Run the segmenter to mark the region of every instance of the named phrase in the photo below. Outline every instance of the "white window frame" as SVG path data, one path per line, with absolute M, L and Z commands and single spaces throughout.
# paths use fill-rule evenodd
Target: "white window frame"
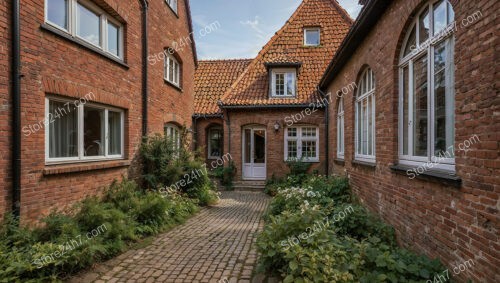
M 168 82 L 178 87 L 180 87 L 181 72 L 181 66 L 178 60 L 172 55 L 168 53 L 166 57 L 165 55 L 164 64 L 164 79 Z M 170 80 L 169 75 L 171 67 L 172 68 L 174 68 L 173 73 L 173 78 L 174 79 Z M 171 63 L 173 62 L 174 64 Z
M 434 5 L 441 1 L 431 1 L 421 8 L 413 22 L 408 29 L 400 55 L 399 72 L 399 121 L 398 125 L 399 139 L 398 145 L 399 159 L 400 164 L 411 166 L 420 166 L 426 163 L 432 162 L 432 168 L 446 171 L 455 172 L 455 158 L 440 158 L 437 163 L 434 149 L 435 137 L 435 108 L 434 103 L 435 99 L 434 86 L 434 52 L 435 46 L 445 42 L 447 49 L 451 48 L 453 56 L 454 54 L 454 19 L 450 19 L 449 12 L 453 8 L 449 1 L 443 0 L 446 4 L 445 15 L 447 22 L 447 26 L 442 30 L 434 34 Z M 413 73 L 413 68 L 414 60 L 421 58 L 422 55 L 427 56 L 427 109 L 428 113 L 427 122 L 427 156 L 413 156 L 413 100 L 414 96 Z M 408 68 L 408 138 L 408 153 L 404 155 L 404 77 L 403 73 L 405 68 Z M 419 18 L 427 7 L 429 14 L 429 38 L 420 44 L 419 40 Z M 454 86 L 454 56 L 445 62 L 446 69 L 451 68 L 450 72 L 446 74 L 446 98 L 449 95 L 455 95 Z M 414 50 L 405 56 L 404 51 L 409 42 L 412 28 L 415 28 L 416 46 Z
M 45 3 L 45 23 L 58 29 L 68 34 L 73 37 L 83 41 L 101 50 L 107 54 L 118 59 L 123 60 L 124 48 L 124 35 L 123 37 L 124 30 L 123 25 L 100 8 L 98 6 L 87 0 L 68 0 L 68 8 L 67 12 L 68 25 L 67 29 L 49 21 L 48 16 L 48 1 L 46 0 Z M 84 39 L 77 35 L 78 26 L 77 13 L 77 6 L 79 3 L 91 11 L 99 15 L 100 21 L 100 44 L 97 45 Z M 118 55 L 111 53 L 108 48 L 108 34 L 107 27 L 108 21 L 118 27 Z
M 338 106 L 337 117 L 337 158 L 342 160 L 344 159 L 345 151 L 345 126 L 344 128 L 345 121 L 344 117 L 345 117 L 344 113 L 343 98 L 340 98 Z
M 164 132 L 166 137 L 168 138 L 172 138 L 174 145 L 175 149 L 179 150 L 181 148 L 180 137 L 181 134 L 180 127 L 172 123 L 166 123 L 164 126 Z M 170 135 L 170 131 L 171 129 L 177 137 L 175 141 Z
M 297 158 L 298 160 L 302 159 L 302 141 L 316 141 L 316 156 L 313 158 L 305 158 L 304 156 L 303 162 L 319 162 L 320 147 L 319 140 L 319 129 L 317 126 L 307 125 L 302 125 L 300 126 L 293 126 L 285 128 L 284 135 L 284 161 L 289 161 L 290 159 L 288 156 L 288 141 L 296 141 L 297 145 Z M 316 134 L 315 137 L 303 137 L 302 132 L 304 128 L 312 128 L 316 130 Z M 292 128 L 296 129 L 297 136 L 293 137 L 289 137 L 288 134 L 289 129 L 293 129 Z
M 271 89 L 271 97 L 274 98 L 289 98 L 296 97 L 297 84 L 297 80 L 296 69 L 288 68 L 290 69 L 276 69 L 272 70 L 271 75 L 272 75 L 271 84 L 272 84 Z M 284 74 L 284 95 L 277 95 L 276 92 L 276 75 L 278 74 Z M 292 95 L 288 95 L 288 90 L 286 80 L 288 78 L 286 78 L 288 74 L 292 74 L 293 82 L 293 84 Z
M 218 158 L 222 157 L 222 152 L 223 148 L 220 149 L 221 151 L 219 156 L 215 156 L 211 155 L 212 150 L 211 145 L 211 132 L 216 130 L 221 132 L 220 133 L 221 137 L 221 141 L 223 141 L 223 131 L 222 127 L 210 127 L 208 131 L 208 144 L 207 148 L 208 152 L 208 159 L 220 159 Z
M 304 28 L 304 46 L 320 46 L 321 44 L 321 28 L 317 27 L 312 27 L 310 28 Z M 308 44 L 307 41 L 307 33 L 310 31 L 317 31 L 318 33 L 318 37 L 319 41 L 318 44 Z
M 178 12 L 178 0 L 165 0 L 165 1 L 167 4 L 175 13 L 176 15 Z
M 73 100 L 50 96 L 45 97 L 45 118 L 50 122 L 49 102 L 54 101 L 64 103 L 68 103 L 69 107 L 74 107 L 76 104 L 76 109 L 71 111 L 77 111 L 77 125 L 78 135 L 77 140 L 78 152 L 78 156 L 76 157 L 50 158 L 50 125 L 45 125 L 45 160 L 46 164 L 74 163 L 96 161 L 113 160 L 124 159 L 125 150 L 124 141 L 125 136 L 124 131 L 125 130 L 124 123 L 124 110 L 116 108 L 88 102 L 86 103 L 78 103 Z M 89 107 L 104 110 L 104 155 L 100 156 L 85 156 L 84 139 L 84 107 Z M 108 155 L 109 145 L 109 136 L 108 113 L 109 111 L 116 112 L 121 114 L 121 155 Z
M 358 86 L 355 105 L 355 160 L 372 163 L 376 163 L 376 129 L 375 125 L 376 99 L 375 94 L 376 86 L 374 73 L 371 68 L 367 67 L 363 72 L 357 85 Z M 363 134 L 366 128 L 366 134 L 368 135 L 368 130 L 370 119 L 372 119 L 372 142 L 370 145 L 367 135 L 367 153 L 370 146 L 372 154 L 365 154 L 362 153 L 363 148 L 359 148 L 359 133 L 358 129 L 359 125 L 358 121 L 364 114 L 362 111 L 362 106 L 366 100 L 367 105 L 367 109 L 371 106 L 370 110 L 371 118 L 367 114 L 366 125 L 362 124 L 361 127 L 361 134 Z M 365 91 L 362 89 L 364 84 L 366 87 Z M 368 101 L 371 101 L 371 105 L 368 105 Z

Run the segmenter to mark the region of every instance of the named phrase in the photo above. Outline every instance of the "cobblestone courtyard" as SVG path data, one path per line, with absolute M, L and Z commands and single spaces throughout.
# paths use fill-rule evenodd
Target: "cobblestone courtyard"
M 68 282 L 238 282 L 250 282 L 257 259 L 255 243 L 257 234 L 263 227 L 261 217 L 268 204 L 269 199 L 263 192 L 237 191 L 222 193 L 221 200 L 216 206 L 204 209 L 184 224 L 156 237 L 152 243 L 144 248 L 131 250 L 107 262 L 100 264 L 92 270 L 73 278 Z

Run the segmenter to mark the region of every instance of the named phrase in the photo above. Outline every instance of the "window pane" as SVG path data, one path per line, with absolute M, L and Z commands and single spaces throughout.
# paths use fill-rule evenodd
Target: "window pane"
M 297 135 L 297 128 L 288 128 L 288 136 L 291 137 L 296 137 Z
M 47 118 L 50 123 L 49 126 L 49 157 L 51 158 L 78 157 L 78 124 L 77 115 L 78 111 L 72 108 L 71 112 L 67 112 L 68 109 L 64 102 L 49 101 L 49 114 Z
M 356 113 L 357 131 L 357 149 L 356 153 L 359 154 L 361 154 L 362 135 L 361 128 L 362 130 L 361 123 L 362 125 L 361 112 L 361 105 L 358 101 L 358 103 L 356 103 Z
M 362 112 L 361 110 L 362 116 L 362 146 L 361 144 L 362 150 L 362 154 L 365 155 L 367 154 L 367 101 L 365 98 L 362 102 Z
M 403 114 L 402 128 L 403 132 L 403 155 L 408 155 L 408 141 L 409 143 L 408 136 L 409 132 L 408 131 L 409 121 L 409 117 L 408 113 L 409 109 L 409 70 L 408 66 L 403 68 L 403 99 L 402 104 L 403 110 L 402 108 Z
M 454 142 L 454 102 L 453 95 L 449 94 L 447 96 L 447 87 L 446 75 L 448 71 L 446 67 L 447 55 L 446 40 L 435 47 L 434 58 L 434 100 L 435 136 L 434 154 L 437 156 L 441 154 L 444 155 L 448 149 L 447 157 L 451 157 L 452 152 L 451 148 Z
M 305 158 L 316 158 L 316 141 L 302 141 L 302 157 Z
M 405 48 L 404 55 L 405 56 L 409 54 L 414 50 L 416 49 L 416 32 L 415 25 L 412 29 L 408 39 L 407 44 Z
M 84 107 L 84 150 L 85 156 L 100 156 L 104 155 L 104 110 L 88 107 Z
M 427 9 L 420 15 L 419 22 L 419 43 L 421 44 L 426 41 L 429 37 L 430 24 L 429 13 Z
M 107 48 L 109 52 L 117 56 L 119 56 L 119 27 L 109 22 L 108 21 L 107 30 L 108 37 L 107 40 L 108 44 Z
M 68 0 L 47 0 L 47 17 L 48 21 L 61 27 L 65 29 L 68 29 Z
M 368 135 L 367 144 L 367 153 L 368 155 L 372 155 L 372 141 L 373 137 L 372 124 L 373 120 L 372 122 L 372 97 L 370 94 L 367 99 L 367 123 L 368 121 L 367 130 L 367 137 Z
M 210 151 L 209 155 L 214 157 L 218 157 L 222 155 L 222 131 L 219 129 L 213 129 L 211 130 L 210 131 L 210 143 L 209 145 Z
M 448 24 L 451 24 L 454 20 L 454 11 L 452 5 L 448 3 L 447 5 L 448 9 Z
M 316 128 L 310 127 L 306 127 L 302 128 L 302 137 L 316 137 Z
M 251 130 L 249 129 L 245 129 L 244 134 L 245 134 L 245 138 L 244 159 L 244 163 L 251 163 Z
M 100 45 L 100 17 L 95 13 L 91 11 L 79 3 L 78 2 L 77 13 L 77 35 L 89 42 L 96 45 Z
M 276 74 L 275 77 L 276 88 L 276 92 L 275 95 L 280 96 L 285 94 L 284 89 L 285 88 L 284 83 L 284 74 Z
M 447 26 L 446 11 L 446 2 L 442 0 L 438 3 L 434 4 L 434 35 L 436 35 Z
M 318 46 L 320 43 L 320 31 L 316 29 L 314 30 L 306 30 L 306 45 L 311 45 Z
M 254 163 L 262 164 L 265 163 L 266 149 L 265 143 L 266 145 L 265 136 L 265 130 L 254 130 Z
M 427 54 L 415 60 L 414 65 L 414 80 L 413 117 L 413 156 L 427 156 L 427 144 L 428 126 L 427 121 L 428 117 L 427 100 L 428 85 L 427 80 Z
M 169 62 L 168 69 L 169 73 L 168 77 L 168 81 L 173 82 L 174 82 L 174 60 L 173 62 L 172 58 L 168 58 Z
M 295 91 L 294 76 L 294 74 L 292 73 L 287 73 L 287 95 L 289 96 L 293 96 Z
M 109 134 L 108 155 L 122 155 L 121 143 L 122 145 L 122 130 L 121 113 L 118 112 L 108 111 L 108 128 Z
M 288 146 L 288 153 L 287 158 L 291 159 L 293 158 L 297 158 L 297 141 L 293 140 L 295 141 L 289 141 L 287 142 Z

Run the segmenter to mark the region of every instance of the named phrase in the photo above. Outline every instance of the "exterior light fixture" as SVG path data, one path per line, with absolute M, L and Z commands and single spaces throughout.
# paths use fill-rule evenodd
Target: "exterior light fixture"
M 274 125 L 274 128 L 276 132 L 279 131 L 279 130 L 281 126 L 279 122 L 277 120 Z

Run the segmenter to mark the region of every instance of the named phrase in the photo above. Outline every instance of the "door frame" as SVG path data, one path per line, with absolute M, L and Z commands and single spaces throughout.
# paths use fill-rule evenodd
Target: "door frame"
M 242 175 L 243 180 L 267 180 L 267 142 L 268 144 L 267 135 L 267 127 L 260 125 L 250 125 L 242 127 L 241 132 L 241 141 L 242 165 L 241 169 Z M 253 134 L 255 130 L 263 130 L 265 134 L 264 138 L 266 139 L 264 144 L 265 148 L 264 165 L 264 170 L 265 172 L 264 177 L 251 177 L 245 176 L 245 164 L 251 164 L 252 168 L 252 176 L 253 172 L 254 160 L 252 153 L 251 156 L 251 163 L 245 163 L 245 141 L 246 143 L 245 130 L 251 129 L 251 147 L 254 152 L 255 140 Z

